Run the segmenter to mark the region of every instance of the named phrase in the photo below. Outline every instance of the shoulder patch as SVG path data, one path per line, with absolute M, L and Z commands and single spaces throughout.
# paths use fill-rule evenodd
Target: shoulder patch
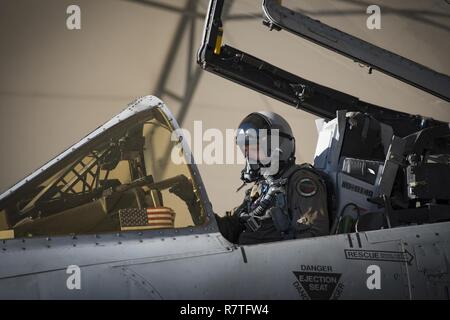
M 298 182 L 296 187 L 298 192 L 301 196 L 308 197 L 315 195 L 317 191 L 317 186 L 315 182 L 312 179 L 308 178 L 303 178 Z

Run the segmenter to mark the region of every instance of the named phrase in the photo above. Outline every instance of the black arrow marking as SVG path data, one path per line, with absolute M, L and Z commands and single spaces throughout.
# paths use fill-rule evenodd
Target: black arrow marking
M 365 250 L 349 249 L 345 249 L 344 251 L 346 259 L 353 260 L 364 260 L 379 261 L 402 262 L 406 262 L 409 266 L 415 257 L 412 254 L 406 250 L 404 252 L 392 251 Z

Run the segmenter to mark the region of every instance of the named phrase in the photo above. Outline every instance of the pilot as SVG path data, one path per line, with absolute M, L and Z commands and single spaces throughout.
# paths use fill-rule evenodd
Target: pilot
M 246 165 L 241 173 L 242 187 L 249 183 L 254 184 L 246 191 L 243 203 L 224 216 L 215 215 L 219 229 L 223 236 L 231 242 L 243 245 L 327 235 L 329 231 L 329 220 L 328 216 L 326 186 L 320 174 L 309 164 L 296 165 L 295 160 L 295 141 L 291 128 L 285 119 L 273 112 L 254 112 L 245 117 L 239 126 L 236 136 L 236 143 L 245 156 Z

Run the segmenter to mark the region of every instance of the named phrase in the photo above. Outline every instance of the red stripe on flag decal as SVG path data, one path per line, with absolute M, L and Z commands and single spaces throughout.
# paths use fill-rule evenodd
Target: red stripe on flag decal
M 176 214 L 172 213 L 163 213 L 159 212 L 157 213 L 147 213 L 147 216 L 173 216 Z
M 165 227 L 173 227 L 173 224 L 169 223 L 148 223 L 148 226 L 152 226 Z
M 172 217 L 148 217 L 149 222 L 150 221 L 155 220 L 165 220 L 172 221 L 175 219 Z

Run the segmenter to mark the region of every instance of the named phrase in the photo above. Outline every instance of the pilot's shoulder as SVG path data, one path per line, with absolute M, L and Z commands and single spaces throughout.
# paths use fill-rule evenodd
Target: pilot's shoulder
M 316 194 L 321 185 L 321 179 L 322 179 L 320 175 L 313 166 L 307 163 L 303 163 L 305 164 L 296 165 L 297 167 L 295 171 L 291 176 L 289 180 L 289 185 L 295 188 L 295 189 L 299 195 L 304 197 L 308 197 L 312 196 Z
M 298 180 L 299 179 L 307 177 L 312 179 L 319 180 L 321 179 L 321 176 L 317 170 L 311 164 L 307 163 L 302 163 L 304 164 L 298 164 L 294 165 L 296 166 L 295 170 L 291 176 L 290 175 L 290 179 Z

